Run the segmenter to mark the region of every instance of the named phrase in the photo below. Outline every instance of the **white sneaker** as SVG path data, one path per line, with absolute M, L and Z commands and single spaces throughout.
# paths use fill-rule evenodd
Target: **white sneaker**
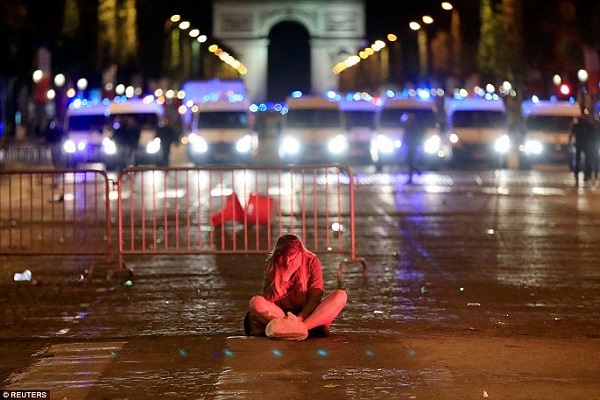
M 268 337 L 276 339 L 302 341 L 308 336 L 308 331 L 305 324 L 301 321 L 292 313 L 288 312 L 287 316 L 271 320 L 266 327 L 265 332 Z

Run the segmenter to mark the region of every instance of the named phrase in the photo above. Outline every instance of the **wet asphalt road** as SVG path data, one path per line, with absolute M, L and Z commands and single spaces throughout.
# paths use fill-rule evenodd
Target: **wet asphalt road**
M 518 172 L 518 170 L 424 173 L 411 185 L 404 184 L 405 174 L 357 172 L 356 215 L 358 254 L 367 260 L 369 275 L 365 280 L 358 264 L 345 267 L 341 284 L 336 281 L 340 255 L 322 255 L 327 290 L 340 286 L 348 292 L 349 304 L 332 326 L 330 338 L 294 343 L 242 337 L 242 318 L 248 298 L 259 291 L 264 256 L 182 256 L 138 257 L 127 260 L 135 275 L 127 285 L 125 276 L 104 280 L 111 266 L 100 268 L 86 285 L 77 280 L 90 261 L 79 258 L 3 258 L 0 269 L 0 389 L 51 389 L 52 399 L 241 398 L 434 398 L 591 399 L 600 396 L 600 187 L 574 188 L 569 172 L 558 170 Z M 13 282 L 13 273 L 29 268 L 37 282 Z

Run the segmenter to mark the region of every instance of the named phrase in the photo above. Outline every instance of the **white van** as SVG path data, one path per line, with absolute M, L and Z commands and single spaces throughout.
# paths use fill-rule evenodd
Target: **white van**
M 570 133 L 573 121 L 581 115 L 581 108 L 578 102 L 545 100 L 533 99 L 522 102 L 522 116 L 523 120 L 522 129 L 522 139 L 519 149 L 519 168 L 528 170 L 533 164 L 548 163 L 563 163 L 567 165 L 571 162 L 572 156 L 570 141 Z
M 250 111 L 244 82 L 240 80 L 227 80 L 214 79 L 210 80 L 197 80 L 185 82 L 182 89 L 185 94 L 184 101 L 188 110 L 184 116 L 187 120 L 187 153 L 189 161 L 196 165 L 219 163 L 247 164 L 253 162 L 258 153 L 258 135 L 254 128 L 254 120 L 253 115 Z
M 63 156 L 67 166 L 75 166 L 87 163 L 103 163 L 108 168 L 121 168 L 129 164 L 154 163 L 160 150 L 160 142 L 156 137 L 159 124 L 164 115 L 164 107 L 150 98 L 145 99 L 132 99 L 124 101 L 105 101 L 101 103 L 92 105 L 83 105 L 75 103 L 67 109 L 64 126 L 66 135 L 63 145 Z
M 416 120 L 425 127 L 425 135 L 420 156 L 420 163 L 430 167 L 435 167 L 446 159 L 448 150 L 442 139 L 438 117 L 438 110 L 433 97 L 426 95 L 393 95 L 385 97 L 377 118 L 377 136 L 372 147 L 375 164 L 379 168 L 386 164 L 396 164 L 403 161 L 404 157 L 402 146 L 405 131 L 405 127 L 409 114 L 413 115 Z
M 503 100 L 496 96 L 488 95 L 488 97 L 473 97 L 457 98 L 453 97 L 445 99 L 446 125 L 446 136 L 451 145 L 452 151 L 453 160 L 470 160 L 485 161 L 497 165 L 503 166 L 507 164 L 510 148 L 510 139 L 508 133 L 507 111 Z
M 372 147 L 376 134 L 376 119 L 380 106 L 376 99 L 365 94 L 351 95 L 342 98 L 339 103 L 341 109 L 344 117 L 345 128 L 345 132 L 348 143 L 348 149 L 347 160 L 349 164 L 372 164 L 374 160 L 373 156 Z
M 344 117 L 339 104 L 339 99 L 316 95 L 298 96 L 287 97 L 286 102 L 287 112 L 283 115 L 279 139 L 279 159 L 284 162 L 317 163 L 338 162 L 347 160 L 348 142 L 345 134 Z
M 67 109 L 63 126 L 65 137 L 62 148 L 63 152 L 63 163 L 67 166 L 75 166 L 78 164 L 88 162 L 101 161 L 101 149 L 108 116 L 108 104 L 102 103 L 89 105 L 75 102 Z
M 253 117 L 249 110 L 249 104 L 245 99 L 231 100 L 217 99 L 219 100 L 202 102 L 196 105 L 193 113 L 190 132 L 188 136 L 188 157 L 191 162 L 197 165 L 207 163 L 223 163 L 246 164 L 253 162 L 258 152 L 258 136 L 253 126 Z

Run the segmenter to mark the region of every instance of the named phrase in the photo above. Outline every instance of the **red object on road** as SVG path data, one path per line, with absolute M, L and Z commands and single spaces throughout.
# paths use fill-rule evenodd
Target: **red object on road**
M 244 211 L 238 198 L 236 194 L 232 192 L 232 194 L 228 196 L 224 205 L 221 210 L 211 216 L 211 226 L 218 226 L 222 225 L 226 222 L 231 221 L 239 222 L 243 222 L 244 218 Z
M 246 215 L 249 223 L 252 223 L 260 225 L 269 225 L 271 222 L 274 209 L 274 201 L 271 197 L 259 195 L 255 193 L 251 193 L 246 207 Z

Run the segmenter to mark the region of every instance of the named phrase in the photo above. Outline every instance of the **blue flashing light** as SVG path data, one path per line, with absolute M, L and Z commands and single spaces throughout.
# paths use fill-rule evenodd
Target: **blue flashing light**
M 92 103 L 99 103 L 102 99 L 102 91 L 99 89 L 91 89 L 89 92 L 89 98 Z
M 342 98 L 342 96 L 334 91 L 332 90 L 328 90 L 325 95 L 327 99 L 328 99 L 332 101 L 340 101 Z
M 244 100 L 244 96 L 241 94 L 234 94 L 230 96 L 228 100 L 230 102 L 241 102 Z
M 395 96 L 395 92 L 392 90 L 388 89 L 387 91 L 386 89 L 386 96 L 390 98 L 396 97 Z
M 283 107 L 284 106 L 280 103 L 273 103 L 266 102 L 258 104 L 254 103 L 249 106 L 249 111 L 253 113 L 260 112 L 266 112 L 270 111 L 281 112 Z
M 80 108 L 81 106 L 81 99 L 77 98 L 76 98 L 70 103 L 70 107 L 73 108 Z
M 301 91 L 297 90 L 298 91 L 294 91 L 291 93 L 291 97 L 294 98 L 298 98 L 302 97 L 303 93 Z
M 425 89 L 417 89 L 417 91 L 416 93 L 418 97 L 424 100 L 427 100 L 431 98 L 431 94 L 429 90 Z

